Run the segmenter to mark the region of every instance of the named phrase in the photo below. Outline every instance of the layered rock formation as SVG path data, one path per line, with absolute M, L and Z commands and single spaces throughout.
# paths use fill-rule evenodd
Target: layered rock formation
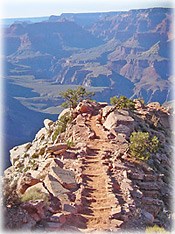
M 172 170 L 171 165 L 172 145 L 170 124 L 172 115 L 170 110 L 156 103 L 146 105 L 135 99 L 135 110 L 120 110 L 103 103 L 84 101 L 79 104 L 72 114 L 71 122 L 68 123 L 64 132 L 58 134 L 59 120 L 55 122 L 48 120 L 43 121 L 45 126 L 38 132 L 32 142 L 13 148 L 10 153 L 12 166 L 5 170 L 3 179 L 4 183 L 3 191 L 4 195 L 4 225 L 6 229 L 26 229 L 52 231 L 82 231 L 90 232 L 95 230 L 106 231 L 129 230 L 144 230 L 146 226 L 158 225 L 167 229 L 171 227 L 171 202 L 172 191 L 171 176 Z M 131 157 L 129 149 L 129 137 L 133 131 L 146 131 L 152 136 L 157 136 L 160 143 L 158 152 L 153 154 L 147 162 Z M 71 111 L 67 110 L 62 116 Z
M 162 103 L 171 99 L 169 91 L 171 84 L 172 69 L 171 68 L 171 52 L 172 42 L 174 38 L 172 31 L 173 13 L 170 8 L 152 8 L 148 9 L 132 10 L 124 12 L 112 12 L 88 14 L 63 14 L 57 17 L 52 16 L 48 21 L 27 24 L 26 22 L 13 24 L 5 30 L 5 48 L 7 75 L 32 75 L 39 79 L 46 79 L 53 80 L 61 84 L 73 84 L 111 88 L 118 94 L 138 97 L 142 96 L 147 101 L 158 101 Z M 128 86 L 129 92 L 125 94 L 125 87 Z M 121 85 L 121 90 L 116 89 L 119 84 Z M 14 65 L 15 69 L 11 69 Z

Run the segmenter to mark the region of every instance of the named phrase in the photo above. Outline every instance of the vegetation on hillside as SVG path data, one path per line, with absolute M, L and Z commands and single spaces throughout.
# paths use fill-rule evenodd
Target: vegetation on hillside
M 147 227 L 145 233 L 148 234 L 157 234 L 155 233 L 159 234 L 163 233 L 161 234 L 166 234 L 171 233 L 167 231 L 162 227 L 160 227 L 156 225 L 152 226 L 154 227 Z
M 55 140 L 59 134 L 60 134 L 66 131 L 67 125 L 69 123 L 72 121 L 72 118 L 70 114 L 68 113 L 67 113 L 62 116 L 60 118 L 57 123 L 57 127 L 52 137 L 52 140 L 55 141 Z
M 151 153 L 156 153 L 158 149 L 159 145 L 159 141 L 157 137 L 155 136 L 151 138 L 148 132 L 133 132 L 130 137 L 130 150 L 131 156 L 135 157 L 136 158 L 142 160 L 148 160 L 150 157 Z
M 24 195 L 21 198 L 21 202 L 34 201 L 38 200 L 42 200 L 46 203 L 50 202 L 49 201 L 49 196 L 45 193 L 40 190 L 42 189 L 37 188 L 34 188 L 30 189 L 30 191 L 26 191 Z
M 111 105 L 115 105 L 117 109 L 122 109 L 124 108 L 132 110 L 135 109 L 135 103 L 131 100 L 124 96 L 116 97 L 118 96 L 114 96 L 110 98 L 110 103 Z

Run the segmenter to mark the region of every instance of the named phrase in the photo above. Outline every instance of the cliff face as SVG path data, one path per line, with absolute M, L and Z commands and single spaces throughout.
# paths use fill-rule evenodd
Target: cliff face
M 47 119 L 44 122 L 45 127 L 38 132 L 32 142 L 13 148 L 10 153 L 12 166 L 4 172 L 4 191 L 5 201 L 4 212 L 6 228 L 14 229 L 40 229 L 48 231 L 57 231 L 61 230 L 78 231 L 108 230 L 113 231 L 130 229 L 135 230 L 144 230 L 146 226 L 151 226 L 155 224 L 168 229 L 171 225 L 170 219 L 171 213 L 170 201 L 172 194 L 171 176 L 172 164 L 171 157 L 172 153 L 171 128 L 170 124 L 172 116 L 168 109 L 156 103 L 144 104 L 137 100 L 135 104 L 136 109 L 133 111 L 117 109 L 104 103 L 100 103 L 84 101 L 78 105 L 65 129 L 59 133 L 60 122 L 70 110 L 66 110 L 60 114 L 58 121 L 54 122 Z M 146 131 L 152 136 L 157 136 L 160 143 L 158 153 L 152 153 L 148 161 L 141 161 L 131 156 L 129 149 L 129 137 L 133 131 Z
M 174 38 L 172 34 L 172 22 L 173 14 L 171 9 L 166 8 L 152 8 L 154 9 L 133 10 L 126 12 L 118 12 L 90 14 L 63 14 L 59 17 L 53 16 L 47 21 L 38 23 L 32 23 L 14 24 L 5 30 L 5 51 L 7 62 L 16 66 L 16 69 L 11 69 L 11 66 L 7 66 L 9 75 L 18 75 L 20 71 L 18 65 L 27 66 L 29 70 L 27 74 L 31 74 L 38 78 L 48 79 L 63 84 L 94 86 L 104 86 L 116 91 L 116 87 L 120 85 L 117 79 L 118 76 L 121 76 L 126 87 L 128 82 L 131 83 L 128 96 L 142 97 L 147 101 L 158 101 L 162 103 L 167 100 L 171 99 L 169 90 L 171 86 L 171 82 L 170 77 L 172 76 L 171 61 L 171 45 Z M 124 92 L 123 87 L 121 92 Z

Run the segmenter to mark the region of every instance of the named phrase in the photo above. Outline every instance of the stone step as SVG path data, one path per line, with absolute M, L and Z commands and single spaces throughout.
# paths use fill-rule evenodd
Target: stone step
M 98 156 L 100 155 L 86 155 L 81 159 L 85 160 L 92 159 L 96 159 L 100 160 L 102 158 Z
M 106 203 L 102 204 L 105 205 L 100 207 L 99 205 L 101 204 L 97 203 L 93 203 L 89 206 L 92 210 L 96 211 L 97 210 L 113 210 L 111 209 L 116 208 L 117 204 L 115 204 L 111 205 L 108 201 L 108 204 L 104 204 Z
M 96 206 L 90 206 L 92 205 L 88 206 L 85 206 L 81 209 L 84 211 L 93 211 L 91 212 L 96 211 L 101 211 L 99 210 L 103 211 L 110 210 L 113 212 L 119 211 L 119 207 L 117 210 L 117 204 L 110 205 L 110 204 L 106 206 L 101 206 L 100 208 L 99 204 L 96 208 Z
M 100 199 L 98 196 L 96 197 L 90 195 L 88 196 L 89 195 L 86 196 L 87 200 L 84 199 L 83 198 L 84 202 L 91 203 L 96 201 L 103 202 L 107 199 L 106 196 L 100 196 Z M 112 199 L 115 199 L 115 203 L 118 204 L 119 203 L 117 198 L 112 197 Z M 110 198 L 107 200 L 112 200 Z
M 82 172 L 81 178 L 83 176 L 96 177 L 101 177 L 104 172 L 98 173 L 90 173 L 92 174 Z
M 77 214 L 76 217 L 78 218 L 79 215 L 84 217 L 88 220 L 86 221 L 89 222 L 95 220 L 95 222 L 93 224 L 101 222 L 102 217 L 101 213 L 100 215 L 95 215 L 95 217 L 92 213 L 91 215 L 89 214 Z M 123 224 L 123 220 L 117 219 L 111 219 L 110 222 L 111 226 L 110 224 L 110 230 L 112 227 L 113 225 L 113 228 L 119 227 Z M 96 227 L 87 229 L 82 229 L 87 233 L 86 231 L 89 230 L 94 230 L 94 228 L 97 229 L 97 225 Z
M 115 195 L 112 193 L 110 194 L 106 195 L 108 196 L 101 197 L 99 198 L 98 196 L 98 201 L 101 201 L 109 199 L 114 199 L 112 198 L 116 199 Z M 81 198 L 89 201 L 94 200 L 94 197 L 81 196 L 83 197 Z
M 106 168 L 108 167 L 104 165 L 103 167 L 101 163 L 90 163 L 92 164 L 86 163 L 88 164 L 84 164 L 82 168 L 82 169 L 86 170 L 84 169 L 90 169 L 94 170 L 95 167 L 95 170 L 101 171 L 101 172 Z
M 97 186 L 93 186 L 93 182 L 89 182 L 86 186 L 85 184 L 85 189 L 88 188 L 86 189 L 91 189 L 100 190 L 104 189 L 108 191 L 111 191 L 113 189 L 112 185 L 105 186 L 105 184 L 104 184 L 101 186 L 95 185 Z M 100 181 L 99 182 L 100 184 Z
M 101 160 L 97 159 L 90 159 L 92 158 L 84 160 L 84 164 L 89 163 L 89 164 L 93 164 L 94 162 L 94 164 L 99 162 L 100 164 Z

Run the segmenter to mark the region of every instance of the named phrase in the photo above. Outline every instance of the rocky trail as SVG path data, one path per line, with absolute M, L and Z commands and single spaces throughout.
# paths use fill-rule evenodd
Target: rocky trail
M 107 151 L 110 151 L 111 147 L 111 144 L 108 140 L 104 134 L 105 133 L 101 125 L 97 124 L 97 116 L 92 116 L 89 122 L 89 125 L 92 131 L 94 131 L 96 137 L 92 140 L 90 140 L 88 145 L 90 150 L 89 154 L 85 156 L 82 162 L 82 179 L 84 187 L 82 191 L 82 201 L 83 208 L 81 214 L 86 220 L 86 226 L 88 230 L 113 230 L 120 226 L 123 222 L 123 221 L 111 218 L 116 214 L 120 214 L 121 208 L 119 205 L 119 202 L 114 193 L 111 179 L 109 175 L 109 166 L 105 156 Z
M 28 143 L 15 147 L 11 151 L 11 157 L 12 167 L 8 168 L 4 173 L 5 188 L 7 201 L 5 226 L 10 229 L 20 229 L 24 228 L 31 229 L 36 229 L 48 231 L 75 231 L 89 233 L 100 231 L 112 232 L 131 229 L 136 230 L 144 230 L 147 226 L 155 224 L 166 228 L 170 227 L 169 211 L 170 207 L 169 202 L 171 195 L 171 185 L 169 185 L 170 168 L 171 162 L 169 157 L 170 153 L 170 143 L 166 143 L 166 139 L 170 131 L 169 122 L 169 112 L 165 109 L 155 103 L 142 107 L 140 102 L 136 102 L 137 112 L 131 113 L 126 110 L 114 110 L 114 107 L 101 103 L 95 103 L 84 101 L 77 106 L 74 119 L 67 127 L 66 131 L 55 138 L 55 134 L 57 131 L 58 123 L 47 119 L 44 122 L 45 127 L 40 130 L 36 135 L 32 143 Z M 140 126 L 148 131 L 150 134 L 155 135 L 164 143 L 164 149 L 153 155 L 149 163 L 137 160 L 130 155 L 129 148 L 129 137 L 133 131 L 140 131 Z M 156 118 L 159 118 L 159 127 L 168 130 L 164 134 L 152 127 L 155 119 L 155 110 L 159 110 Z M 76 144 L 72 147 L 69 147 L 65 139 L 70 140 Z M 13 196 L 13 191 L 18 201 L 20 197 L 22 202 L 14 206 L 16 201 Z

